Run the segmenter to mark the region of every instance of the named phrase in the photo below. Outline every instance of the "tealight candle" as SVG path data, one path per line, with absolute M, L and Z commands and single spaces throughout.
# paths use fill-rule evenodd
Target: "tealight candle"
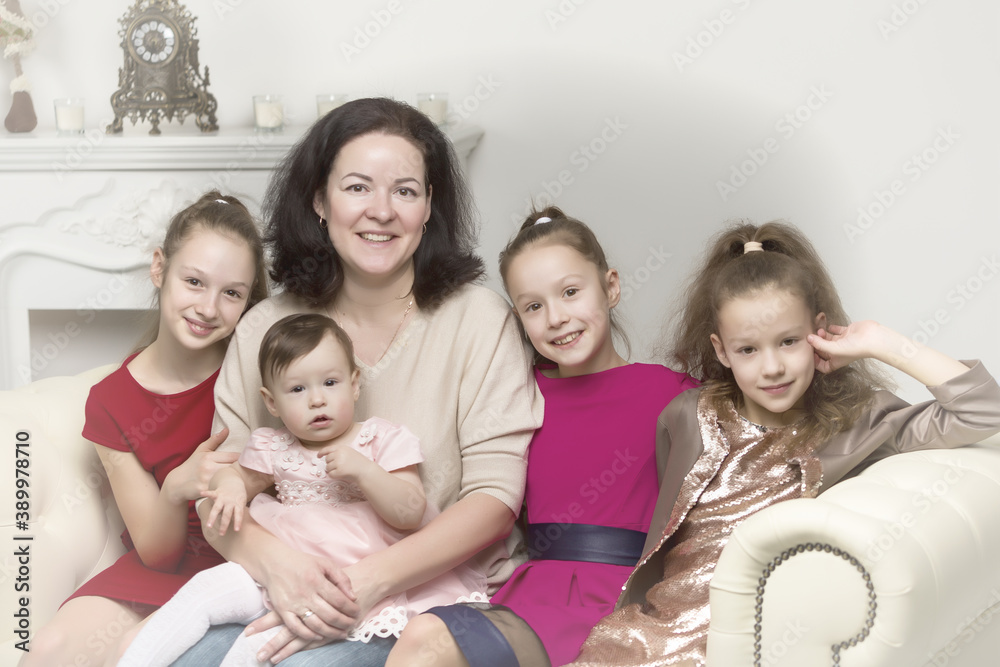
M 82 134 L 84 131 L 84 111 L 83 100 L 78 98 L 59 98 L 54 101 L 55 116 L 57 132 L 61 135 L 69 135 Z
M 284 114 L 282 101 L 280 96 L 276 95 L 258 95 L 253 97 L 254 108 L 255 126 L 258 131 L 271 132 L 279 131 L 283 128 L 284 122 Z
M 319 94 L 316 98 L 318 117 L 322 117 L 343 104 L 347 101 L 347 94 Z
M 436 125 L 441 126 L 445 125 L 447 121 L 448 104 L 447 93 L 419 93 L 417 99 L 417 105 L 418 109 L 430 118 Z

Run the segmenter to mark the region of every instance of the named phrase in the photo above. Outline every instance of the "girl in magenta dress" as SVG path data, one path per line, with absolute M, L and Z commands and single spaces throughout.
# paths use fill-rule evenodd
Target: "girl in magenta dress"
M 517 316 L 541 360 L 534 372 L 545 401 L 544 421 L 529 446 L 525 505 L 529 559 L 490 600 L 495 605 L 505 605 L 527 622 L 541 639 L 554 666 L 573 661 L 592 626 L 612 611 L 624 583 L 639 559 L 659 488 L 655 450 L 656 423 L 660 411 L 678 394 L 694 385 L 687 376 L 658 365 L 628 364 L 615 349 L 612 333 L 618 330 L 612 310 L 620 300 L 619 276 L 608 264 L 599 243 L 587 226 L 552 207 L 531 216 L 501 254 L 500 271 Z M 465 659 L 475 667 L 486 637 L 458 630 L 462 620 L 449 617 L 450 612 L 433 610 L 447 625 Z M 388 665 L 397 657 L 420 655 L 419 648 L 400 641 Z M 433 626 L 419 639 L 424 646 L 435 637 Z M 439 657 L 437 664 L 451 664 Z
M 408 429 L 377 417 L 356 424 L 353 414 L 360 390 L 352 343 L 345 332 L 327 315 L 294 314 L 277 321 L 263 336 L 259 357 L 263 400 L 269 412 L 282 420 L 284 428 L 257 428 L 236 464 L 217 473 L 206 496 L 215 499 L 207 524 L 224 534 L 230 525 L 239 531 L 248 496 L 253 498 L 249 511 L 260 525 L 289 545 L 346 567 L 401 540 L 407 533 L 429 522 L 438 512 L 427 504 L 416 465 L 423 461 L 418 440 Z M 145 626 L 125 652 L 118 667 L 155 667 L 169 665 L 200 639 L 212 624 L 249 623 L 271 609 L 267 594 L 238 563 L 229 562 L 198 574 Z M 398 637 L 410 618 L 436 605 L 487 600 L 485 574 L 471 567 L 463 565 L 430 581 L 381 600 L 358 621 L 346 640 L 368 642 L 373 637 Z M 222 662 L 223 667 L 258 666 L 257 653 L 283 626 L 279 626 L 248 636 L 241 634 Z M 273 486 L 278 498 L 262 492 Z M 315 613 L 307 608 L 300 615 L 304 619 Z
M 165 602 L 195 573 L 223 561 L 204 539 L 192 502 L 206 491 L 214 471 L 232 462 L 234 455 L 214 452 L 226 433 L 210 436 L 214 404 L 213 389 L 229 338 L 244 311 L 266 296 L 262 242 L 251 214 L 237 199 L 210 192 L 176 215 L 170 223 L 163 245 L 154 252 L 150 273 L 158 294 L 158 319 L 153 340 L 90 390 L 83 436 L 94 443 L 105 469 L 127 530 L 121 535 L 127 551 L 118 561 L 86 582 L 63 604 L 52 621 L 37 633 L 20 664 L 25 667 L 65 664 L 102 664 L 116 653 L 113 643 Z
M 665 403 L 691 385 L 682 375 L 658 365 L 632 364 L 582 376 L 562 378 L 544 376 L 549 367 L 536 368 L 536 377 L 545 399 L 545 421 L 534 437 L 529 450 L 526 495 L 526 521 L 538 534 L 529 551 L 530 561 L 516 570 L 505 586 L 493 596 L 492 602 L 510 607 L 540 634 L 554 666 L 573 660 L 592 626 L 612 612 L 622 587 L 639 558 L 633 554 L 618 555 L 595 549 L 594 561 L 559 559 L 559 538 L 580 524 L 627 529 L 640 550 L 653 513 L 658 487 L 654 449 L 656 420 Z

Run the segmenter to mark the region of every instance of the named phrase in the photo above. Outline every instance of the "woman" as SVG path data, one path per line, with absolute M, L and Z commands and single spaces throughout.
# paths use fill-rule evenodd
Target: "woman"
M 296 311 L 331 315 L 352 337 L 364 387 L 355 415 L 359 419 L 376 414 L 410 428 L 421 440 L 425 461 L 420 470 L 429 501 L 444 509 L 429 525 L 398 543 L 340 572 L 322 559 L 289 549 L 246 518 L 240 532 L 206 536 L 222 555 L 240 564 L 267 589 L 275 611 L 249 626 L 258 631 L 282 622 L 287 627 L 262 650 L 263 657 L 280 661 L 302 647 L 312 648 L 344 637 L 355 619 L 380 599 L 424 582 L 475 555 L 494 585 L 503 582 L 517 564 L 509 559 L 517 538 L 509 536 L 523 496 L 526 445 L 541 421 L 542 407 L 510 309 L 498 294 L 473 284 L 483 273 L 482 261 L 472 252 L 475 236 L 472 206 L 449 141 L 426 117 L 408 105 L 385 99 L 362 99 L 344 105 L 318 121 L 282 164 L 270 185 L 265 204 L 266 240 L 273 254 L 272 279 L 286 290 L 248 313 L 233 339 L 216 388 L 218 423 L 231 429 L 225 448 L 242 448 L 252 428 L 275 425 L 258 396 L 257 350 L 264 332 L 275 321 Z M 382 665 L 393 642 L 375 637 L 371 643 L 341 642 L 293 655 L 284 665 Z M 181 657 L 177 665 L 217 664 L 242 627 L 221 626 Z M 542 650 L 529 628 L 514 623 L 512 647 L 525 665 L 533 663 L 529 652 Z M 206 519 L 211 503 L 205 500 L 198 511 Z

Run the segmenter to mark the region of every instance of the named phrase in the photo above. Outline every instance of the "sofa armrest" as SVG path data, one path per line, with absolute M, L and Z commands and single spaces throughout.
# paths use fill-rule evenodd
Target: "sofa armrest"
M 982 443 L 957 449 L 913 452 L 886 458 L 856 477 L 841 482 L 816 499 L 801 499 L 778 504 L 747 519 L 736 529 L 721 556 L 711 584 L 708 665 L 820 665 L 869 666 L 900 665 L 990 665 L 1000 653 L 1000 623 L 988 624 L 1000 607 L 1000 436 Z
M 114 365 L 95 369 L 76 376 L 44 379 L 12 391 L 0 391 L 0 433 L 4 440 L 4 453 L 0 466 L 0 585 L 0 616 L 17 627 L 27 625 L 32 634 L 45 624 L 71 593 L 92 576 L 109 565 L 124 552 L 120 537 L 123 525 L 112 496 L 105 473 L 92 444 L 81 437 L 85 403 L 91 386 L 114 369 Z M 15 664 L 20 651 L 13 646 L 24 638 L 5 631 L 0 637 L 0 664 Z M 15 494 L 20 489 L 27 505 L 17 506 Z M 25 508 L 29 516 L 25 526 L 16 512 Z M 23 612 L 21 597 L 28 601 L 27 612 Z M 17 441 L 22 444 L 18 455 Z

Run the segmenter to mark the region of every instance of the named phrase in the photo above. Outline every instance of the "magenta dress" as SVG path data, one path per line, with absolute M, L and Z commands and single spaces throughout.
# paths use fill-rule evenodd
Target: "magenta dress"
M 659 488 L 656 469 L 655 442 L 658 415 L 677 394 L 696 385 L 687 376 L 658 365 L 632 364 L 593 374 L 571 378 L 547 378 L 536 368 L 535 376 L 546 402 L 543 426 L 536 431 L 529 449 L 525 507 L 528 523 L 589 524 L 647 532 Z M 546 647 L 553 665 L 563 665 L 574 659 L 592 627 L 611 611 L 633 566 L 565 560 L 532 560 L 519 567 L 490 601 L 508 606 L 534 629 Z

